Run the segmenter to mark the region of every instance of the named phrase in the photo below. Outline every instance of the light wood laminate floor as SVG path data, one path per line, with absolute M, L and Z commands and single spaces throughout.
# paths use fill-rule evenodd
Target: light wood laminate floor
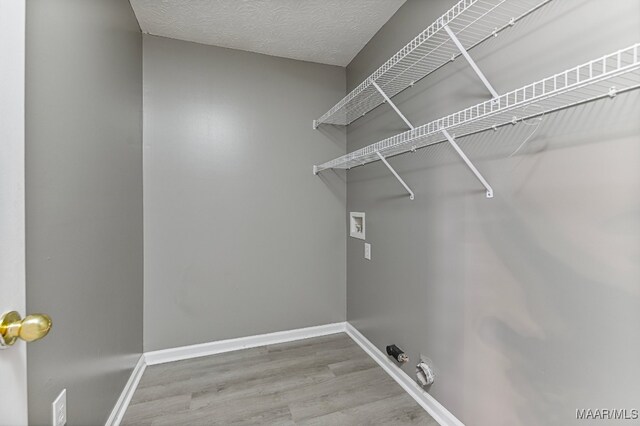
M 147 367 L 121 425 L 142 425 L 146 426 L 270 424 L 285 425 L 365 425 L 380 424 L 393 425 L 416 424 L 437 426 L 436 422 L 345 333 L 244 350 Z

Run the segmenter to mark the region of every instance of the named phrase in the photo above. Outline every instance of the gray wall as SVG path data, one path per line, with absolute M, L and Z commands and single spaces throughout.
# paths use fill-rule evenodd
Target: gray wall
M 638 92 L 549 115 L 521 153 L 508 157 L 534 128 L 522 125 L 459 140 L 461 146 L 495 188 L 495 199 L 486 200 L 482 187 L 448 145 L 442 144 L 389 160 L 416 193 L 416 201 L 410 201 L 400 185 L 380 162 L 351 170 L 348 174 L 348 210 L 367 212 L 367 240 L 372 244 L 372 261 L 363 260 L 363 241 L 348 238 L 348 320 L 380 348 L 394 342 L 409 352 L 412 361 L 405 368 L 410 375 L 420 352 L 432 358 L 439 375 L 430 394 L 468 425 L 574 425 L 576 408 L 637 408 L 640 397 L 640 183 L 640 98 Z M 471 52 L 498 92 L 504 92 L 640 41 L 640 1 L 564 0 L 556 1 L 488 43 Z M 485 89 L 461 58 L 394 99 L 413 124 L 422 124 L 489 98 Z M 348 89 L 352 88 L 455 2 L 409 0 L 348 66 Z M 348 145 L 349 152 L 404 130 L 402 121 L 385 105 L 349 126 Z
M 27 4 L 26 149 L 27 311 L 50 313 L 55 324 L 47 339 L 30 344 L 28 349 L 29 423 L 33 425 L 51 425 L 51 403 L 63 388 L 67 389 L 68 425 L 95 425 L 104 424 L 142 351 L 143 243 L 142 204 L 142 37 L 128 0 L 28 0 Z
M 144 347 L 146 351 L 342 321 L 346 317 L 345 177 L 330 173 L 320 179 L 311 173 L 313 163 L 345 153 L 345 136 L 342 131 L 325 135 L 311 129 L 311 123 L 345 94 L 345 69 L 144 35 L 145 318 Z

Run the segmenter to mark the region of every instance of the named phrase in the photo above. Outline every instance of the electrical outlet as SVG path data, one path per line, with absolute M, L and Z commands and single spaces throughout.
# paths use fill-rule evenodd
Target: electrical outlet
M 66 425 L 67 421 L 66 402 L 66 389 L 64 389 L 55 400 L 52 404 L 52 414 L 53 418 L 52 425 L 55 426 L 62 426 Z
M 368 260 L 371 260 L 371 244 L 367 243 L 365 243 L 364 246 L 364 258 Z

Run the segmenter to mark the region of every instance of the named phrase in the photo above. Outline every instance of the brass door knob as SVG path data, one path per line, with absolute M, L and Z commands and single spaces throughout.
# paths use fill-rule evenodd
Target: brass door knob
M 4 313 L 0 318 L 0 346 L 10 346 L 14 344 L 18 338 L 28 342 L 39 340 L 47 335 L 51 328 L 52 322 L 49 316 L 44 314 L 36 314 L 28 315 L 23 320 L 18 312 L 12 311 Z

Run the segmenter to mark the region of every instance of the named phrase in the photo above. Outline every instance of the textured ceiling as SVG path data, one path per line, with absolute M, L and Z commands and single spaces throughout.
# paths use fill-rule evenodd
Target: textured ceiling
M 154 35 L 302 60 L 342 66 L 346 66 L 371 38 L 406 0 L 130 0 L 143 32 Z

